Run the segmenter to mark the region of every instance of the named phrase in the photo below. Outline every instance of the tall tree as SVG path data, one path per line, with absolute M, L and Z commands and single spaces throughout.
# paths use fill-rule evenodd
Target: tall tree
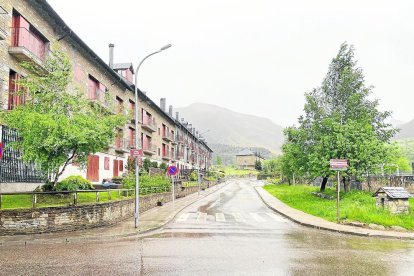
M 290 128 L 286 131 L 287 141 L 283 148 L 285 154 L 298 172 L 314 177 L 323 176 L 321 190 L 324 190 L 328 178 L 332 173 L 329 168 L 329 160 L 340 158 L 349 159 L 349 169 L 344 175 L 348 185 L 350 176 L 360 176 L 368 171 L 372 172 L 378 169 L 379 165 L 387 160 L 388 150 L 387 144 L 396 131 L 390 124 L 384 122 L 390 115 L 389 111 L 382 112 L 378 110 L 378 100 L 369 100 L 369 96 L 372 92 L 372 88 L 365 85 L 362 69 L 356 66 L 353 47 L 345 43 L 341 45 L 338 55 L 332 60 L 328 72 L 320 87 L 314 89 L 305 95 L 306 101 L 304 109 L 305 114 L 299 118 L 299 126 Z
M 18 93 L 27 93 L 25 105 L 15 107 L 12 111 L 0 113 L 0 117 L 9 127 L 17 130 L 22 138 L 22 140 L 13 144 L 14 148 L 22 151 L 22 157 L 24 161 L 37 163 L 46 174 L 47 181 L 54 186 L 68 164 L 75 159 L 82 166 L 86 165 L 89 154 L 104 150 L 113 142 L 115 135 L 115 127 L 125 124 L 125 116 L 113 113 L 99 105 L 93 105 L 85 97 L 85 91 L 69 88 L 72 69 L 68 56 L 55 46 L 53 50 L 47 57 L 42 68 L 37 67 L 31 63 L 21 64 L 30 72 L 29 76 L 21 80 L 19 84 L 25 90 Z

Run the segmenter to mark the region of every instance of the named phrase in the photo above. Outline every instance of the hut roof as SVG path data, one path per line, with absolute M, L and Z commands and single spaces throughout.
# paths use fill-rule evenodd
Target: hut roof
M 382 187 L 377 190 L 377 192 L 373 195 L 376 196 L 381 192 L 385 192 L 390 198 L 397 199 L 407 199 L 411 197 L 412 197 L 410 193 L 402 187 Z

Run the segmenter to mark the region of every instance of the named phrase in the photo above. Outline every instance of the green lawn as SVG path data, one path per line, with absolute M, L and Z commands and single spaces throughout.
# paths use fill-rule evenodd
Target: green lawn
M 37 202 L 36 207 L 42 207 L 67 206 L 73 204 L 74 200 L 73 195 L 67 195 L 59 194 L 57 195 L 37 195 Z M 13 209 L 32 208 L 32 195 L 2 195 L 2 205 L 1 209 Z M 96 203 L 96 192 L 87 192 L 83 193 L 78 193 L 78 204 L 87 204 Z M 110 195 L 111 201 L 126 199 L 134 197 L 133 191 L 129 192 L 128 197 L 126 192 L 110 191 Z M 109 202 L 109 195 L 107 191 L 103 192 L 99 192 L 99 202 Z
M 386 226 L 400 226 L 410 230 L 414 229 L 414 211 L 413 209 L 414 199 L 410 199 L 410 214 L 392 214 L 386 210 L 380 208 L 376 208 L 375 203 L 375 198 L 368 192 L 354 190 L 346 194 L 341 192 L 340 199 L 340 214 L 341 220 L 352 221 L 367 223 L 373 223 Z M 318 187 L 299 185 L 292 186 L 284 185 L 267 185 L 263 188 L 283 202 L 292 207 L 313 215 L 335 222 L 336 220 L 336 200 L 331 200 L 323 199 L 311 194 L 311 192 L 319 191 Z M 327 189 L 325 193 L 331 195 L 335 196 L 336 192 L 332 189 Z
M 237 169 L 230 167 L 225 167 L 224 169 L 226 177 L 227 176 L 242 176 L 252 174 L 252 175 L 256 175 L 259 173 L 255 170 L 245 170 Z

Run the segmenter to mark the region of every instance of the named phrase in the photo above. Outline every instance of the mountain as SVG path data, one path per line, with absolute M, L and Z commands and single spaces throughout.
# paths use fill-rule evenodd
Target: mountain
M 189 123 L 193 125 L 200 133 L 210 130 L 203 135 L 209 144 L 215 144 L 228 145 L 238 147 L 255 147 L 267 149 L 274 153 L 279 153 L 283 140 L 283 128 L 266 118 L 235 112 L 225 108 L 209 104 L 201 103 L 196 103 L 186 107 L 175 109 L 180 113 L 180 117 L 185 119 L 185 121 L 190 120 Z
M 395 137 L 395 139 L 399 139 L 414 138 L 414 119 L 409 122 L 398 126 L 398 127 L 400 130 L 400 131 Z

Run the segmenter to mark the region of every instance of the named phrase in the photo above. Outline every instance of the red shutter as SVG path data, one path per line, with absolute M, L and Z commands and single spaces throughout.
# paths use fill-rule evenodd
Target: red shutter
M 99 156 L 91 155 L 89 156 L 88 157 L 88 162 L 87 175 L 87 179 L 93 182 L 98 182 L 99 180 Z
M 122 172 L 123 172 L 124 166 L 123 160 L 119 160 L 119 171 Z
M 113 177 L 118 177 L 119 167 L 119 160 L 114 160 L 113 163 Z

